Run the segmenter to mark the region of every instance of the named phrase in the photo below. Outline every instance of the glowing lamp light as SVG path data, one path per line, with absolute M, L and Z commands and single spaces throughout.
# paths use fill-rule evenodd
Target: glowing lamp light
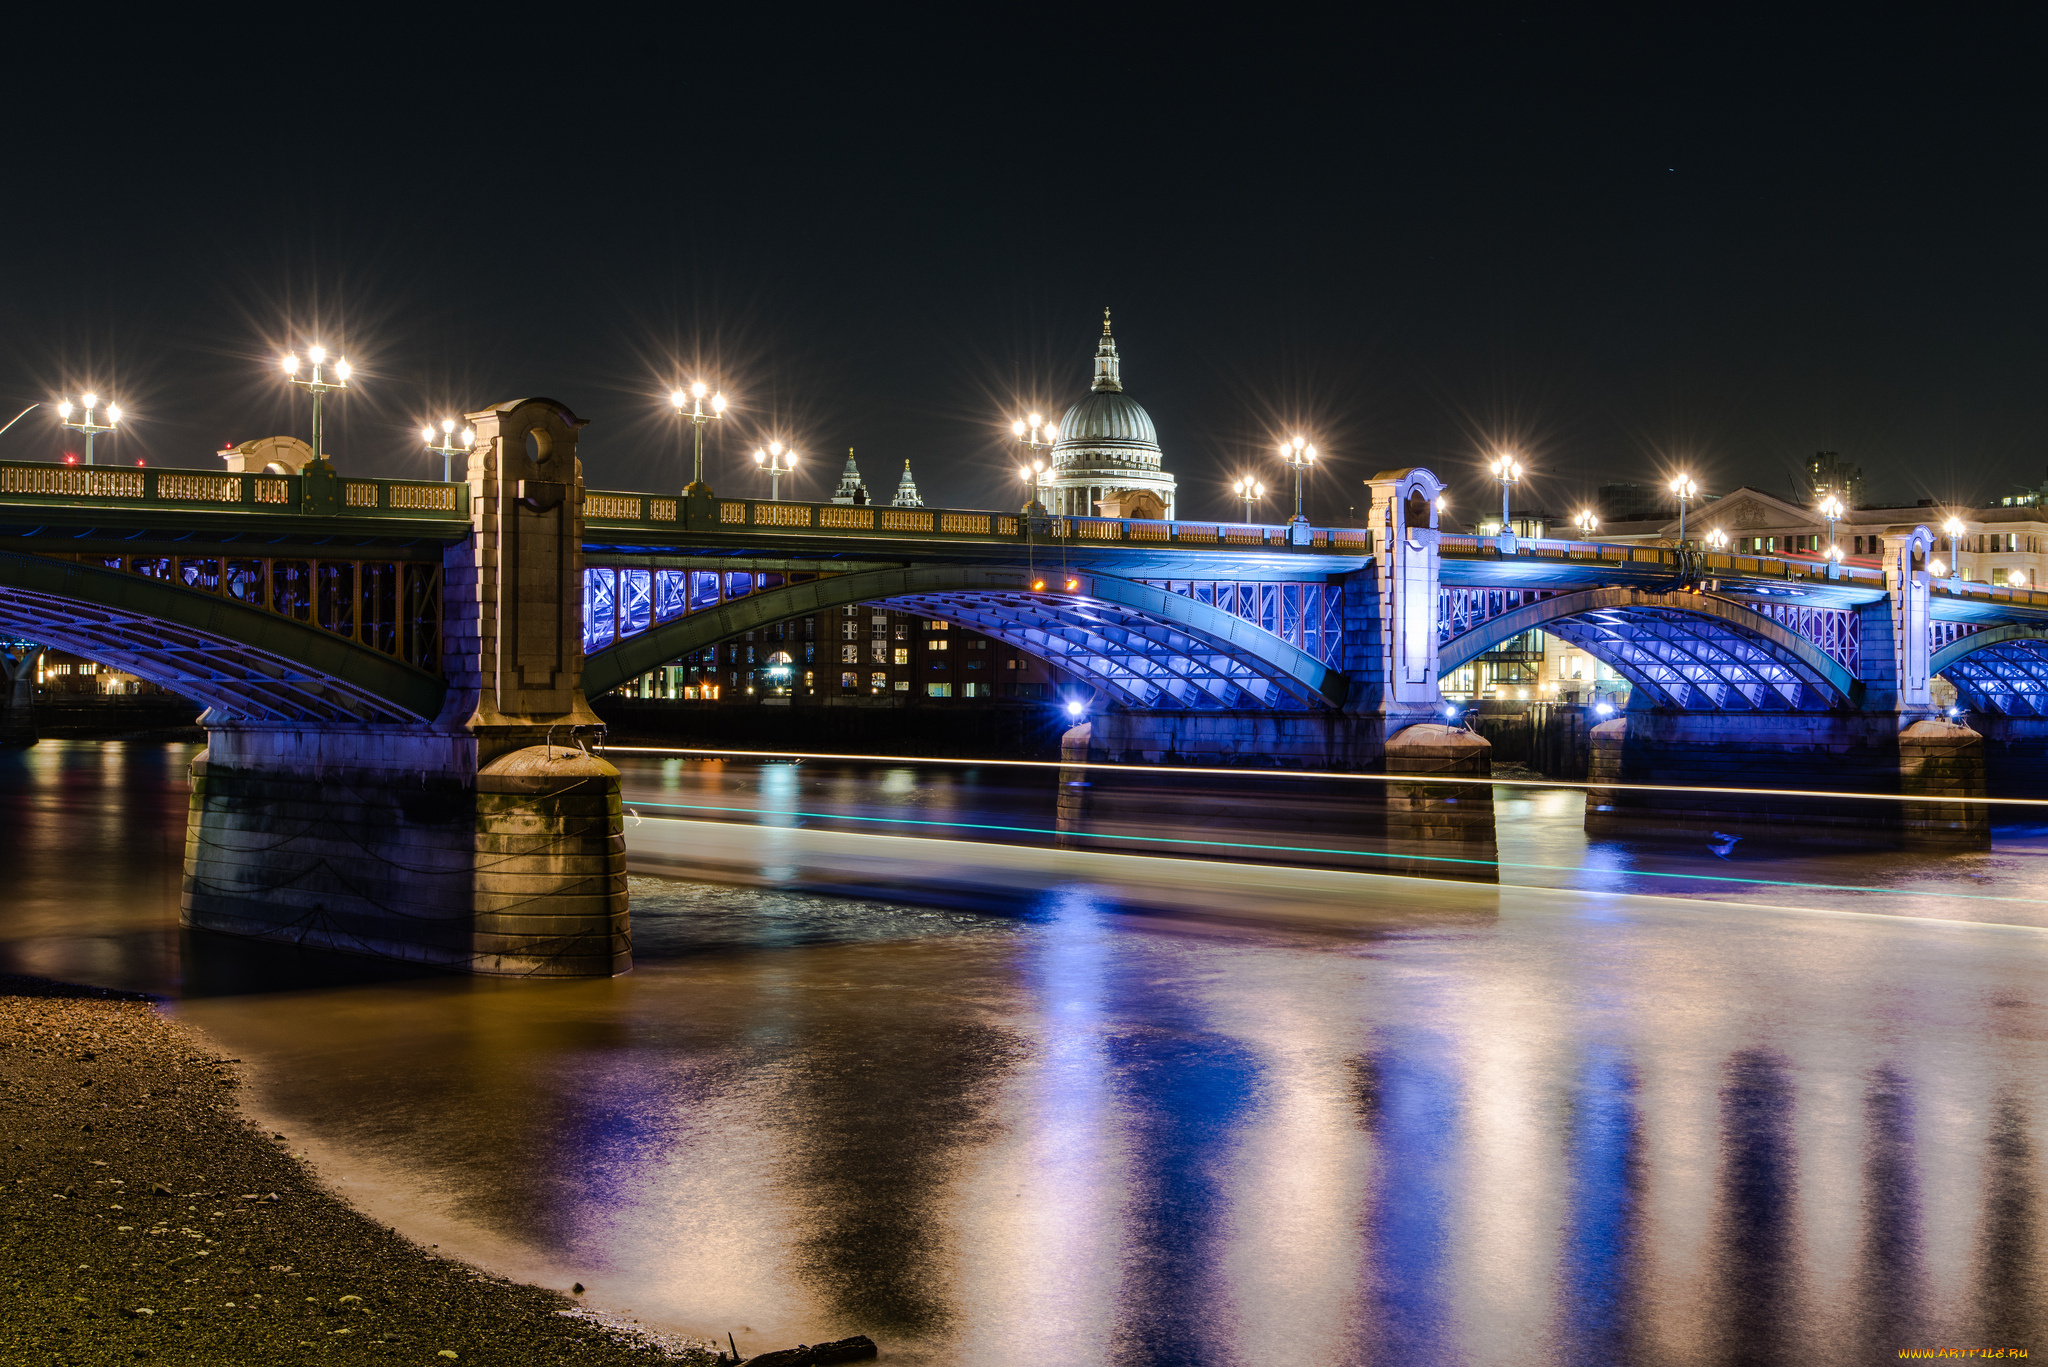
M 2024 586 L 2026 582 L 2024 574 L 2021 570 L 2016 569 L 2011 571 L 2008 580 L 2009 586 L 2017 588 Z
M 687 407 L 688 395 L 682 389 L 671 392 L 670 401 L 673 407 L 679 411 Z
M 311 363 L 317 366 L 324 363 L 327 355 L 324 347 L 316 345 L 309 348 L 308 357 Z
M 693 397 L 701 399 L 707 394 L 707 387 L 702 381 L 692 383 L 690 391 Z
M 1024 436 L 1026 429 L 1026 424 L 1021 419 L 1012 423 L 1012 430 L 1014 435 L 1020 439 Z
M 1066 710 L 1071 717 L 1078 718 L 1085 712 L 1085 704 L 1077 700 L 1071 700 L 1066 703 Z
M 465 428 L 461 435 L 462 445 L 466 448 L 472 447 L 475 439 L 475 434 L 473 430 Z
M 64 456 L 63 463 L 66 465 L 77 465 L 77 455 L 68 453 Z
M 339 379 L 346 381 L 352 373 L 352 368 L 349 363 L 344 360 L 338 360 L 335 366 L 335 373 Z
M 94 394 L 87 393 L 81 395 L 81 404 L 88 412 L 93 408 L 98 406 L 98 397 Z
M 1602 717 L 1611 716 L 1614 710 L 1610 704 L 1603 702 L 1596 705 L 1595 712 Z
M 431 445 L 435 436 L 435 430 L 432 426 L 428 426 L 422 429 L 422 437 L 425 442 Z
M 73 410 L 73 407 L 68 400 L 60 403 L 57 408 L 60 418 L 68 418 Z
M 454 427 L 454 423 L 453 419 L 444 419 L 441 425 L 444 433 L 452 433 Z
M 1065 582 L 1065 587 L 1068 592 L 1077 591 L 1079 584 L 1078 579 L 1069 578 Z
M 1033 581 L 1032 586 L 1033 592 L 1043 592 L 1046 586 L 1046 581 L 1041 579 Z
M 1947 573 L 1947 566 L 1941 559 L 1933 559 L 1928 562 L 1928 570 L 1934 577 L 1944 577 Z
M 1965 529 L 1963 523 L 1957 518 L 1952 516 L 1943 523 L 1943 531 L 1952 538 L 1959 537 Z
M 712 395 L 712 407 L 715 414 L 722 414 L 725 410 L 727 406 L 727 401 L 723 398 L 722 393 Z

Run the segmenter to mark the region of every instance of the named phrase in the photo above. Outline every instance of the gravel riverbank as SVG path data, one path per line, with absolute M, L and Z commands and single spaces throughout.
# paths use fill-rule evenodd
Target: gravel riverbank
M 261 1134 L 237 1111 L 235 1063 L 208 1051 L 143 997 L 0 974 L 0 1363 L 102 1364 L 142 1360 L 219 1364 L 362 1360 L 434 1364 L 709 1364 L 711 1353 L 667 1348 L 575 1313 L 573 1301 L 553 1292 L 494 1278 L 410 1244 L 325 1191 L 279 1136 Z

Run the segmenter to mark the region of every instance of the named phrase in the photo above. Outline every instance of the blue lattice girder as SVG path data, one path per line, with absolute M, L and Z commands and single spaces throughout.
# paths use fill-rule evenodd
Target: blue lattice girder
M 1027 573 L 966 566 L 931 566 L 840 575 L 752 593 L 596 649 L 586 659 L 585 688 L 593 697 L 671 660 L 771 623 L 851 605 L 882 603 L 968 626 L 1045 657 L 1139 707 L 1309 710 L 1342 705 L 1345 676 L 1249 620 L 1156 586 L 1112 576 L 1040 573 L 1036 578 L 1058 592 L 1031 591 Z
M 1492 618 L 1444 644 L 1439 653 L 1440 675 L 1460 667 L 1502 642 L 1535 628 L 1558 636 L 1608 664 L 1659 705 L 1685 710 L 1818 711 L 1857 705 L 1862 685 L 1841 663 L 1776 621 L 1712 594 L 1664 593 L 1608 588 L 1553 596 Z
M 122 572 L 10 552 L 0 552 L 0 629 L 113 666 L 201 703 L 223 716 L 247 721 L 400 723 L 432 720 L 447 690 L 443 681 L 394 658 L 324 630 L 210 593 Z
M 1991 628 L 1961 637 L 1932 655 L 1929 673 L 1945 677 L 1957 689 L 1959 697 L 1971 711 L 2014 717 L 2048 716 L 2048 628 L 2017 624 Z

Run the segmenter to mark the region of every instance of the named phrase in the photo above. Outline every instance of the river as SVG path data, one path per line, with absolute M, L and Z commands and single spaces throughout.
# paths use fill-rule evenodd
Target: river
M 2000 823 L 1989 854 L 1944 855 L 1588 842 L 1575 793 L 1496 789 L 1501 882 L 1395 879 L 1329 867 L 1048 850 L 1052 776 L 983 766 L 734 763 L 625 755 L 637 970 L 611 982 L 461 980 L 176 930 L 188 746 L 51 742 L 0 758 L 13 858 L 0 950 L 5 969 L 153 991 L 257 1073 L 251 1103 L 360 1205 L 424 1243 L 676 1330 L 761 1349 L 869 1332 L 894 1362 L 941 1364 L 1632 1364 L 1896 1361 L 1900 1349 L 2047 1345 L 2048 1081 L 2048 838 L 2039 824 Z

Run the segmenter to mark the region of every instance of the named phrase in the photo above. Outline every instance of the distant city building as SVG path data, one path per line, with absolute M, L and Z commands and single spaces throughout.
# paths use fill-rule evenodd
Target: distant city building
M 1836 451 L 1817 452 L 1806 464 L 1803 488 L 1796 491 L 1809 503 L 1815 503 L 1828 494 L 1836 495 L 1846 506 L 1855 507 L 1863 501 L 1863 473 L 1860 466 L 1846 463 Z
M 697 702 L 883 706 L 972 705 L 979 703 L 1048 703 L 1065 694 L 1089 698 L 1093 690 L 1031 652 L 968 629 L 871 604 L 861 604 L 777 622 L 683 657 L 626 682 L 616 691 L 619 697 Z
M 1091 392 L 1067 411 L 1059 425 L 1044 500 L 1051 513 L 1066 516 L 1150 516 L 1169 519 L 1175 516 L 1176 478 L 1163 469 L 1163 456 L 1154 425 L 1145 409 L 1123 392 L 1118 351 L 1106 308 Z
M 868 497 L 854 457 L 854 448 L 850 447 L 847 460 L 837 489 L 830 500 L 836 504 L 866 503 L 871 501 Z
M 901 507 L 919 508 L 924 506 L 914 481 L 910 467 L 910 462 L 906 458 L 896 494 L 892 502 L 892 506 Z

